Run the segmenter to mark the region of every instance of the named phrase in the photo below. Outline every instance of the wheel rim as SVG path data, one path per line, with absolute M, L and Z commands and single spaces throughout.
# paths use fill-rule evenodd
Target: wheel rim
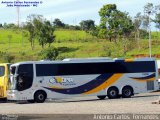
M 115 90 L 111 90 L 110 93 L 111 96 L 116 96 L 116 91 Z
M 43 100 L 44 99 L 44 95 L 42 94 L 41 93 L 38 97 L 39 100 Z
M 131 95 L 131 91 L 128 89 L 124 90 L 125 97 L 126 96 L 130 96 Z

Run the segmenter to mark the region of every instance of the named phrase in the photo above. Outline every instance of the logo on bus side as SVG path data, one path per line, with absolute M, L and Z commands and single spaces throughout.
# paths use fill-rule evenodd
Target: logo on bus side
M 72 78 L 65 78 L 57 76 L 58 77 L 54 77 L 49 80 L 50 83 L 55 84 L 60 84 L 66 86 L 75 85 L 75 84 Z

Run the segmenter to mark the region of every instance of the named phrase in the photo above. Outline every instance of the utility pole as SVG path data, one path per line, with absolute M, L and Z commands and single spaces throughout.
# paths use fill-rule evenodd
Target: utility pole
M 145 12 L 148 16 L 148 25 L 149 39 L 149 55 L 151 59 L 152 56 L 152 47 L 151 34 L 151 15 L 153 15 L 155 11 L 154 12 L 154 7 L 152 3 L 148 3 L 148 4 L 144 6 L 144 14 Z
M 19 13 L 20 9 L 18 5 L 17 8 L 17 24 L 19 28 L 19 21 L 20 23 L 19 19 L 20 17 Z M 19 0 L 17 0 L 17 4 L 19 4 Z
M 150 25 L 151 21 L 150 17 L 151 11 L 148 11 L 149 20 L 149 24 L 148 28 L 149 30 L 149 54 L 151 59 L 152 55 L 152 46 L 151 43 L 152 45 L 151 38 L 151 23 Z

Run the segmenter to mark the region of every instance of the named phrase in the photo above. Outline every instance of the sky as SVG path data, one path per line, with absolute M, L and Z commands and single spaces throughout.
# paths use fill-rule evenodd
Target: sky
M 138 12 L 142 12 L 143 14 L 143 7 L 148 3 L 152 3 L 156 5 L 160 4 L 160 0 L 19 0 L 21 2 L 39 2 L 38 6 L 36 7 L 30 6 L 32 7 L 21 7 L 19 8 L 20 18 L 20 22 L 25 22 L 27 18 L 28 15 L 33 14 L 37 14 L 42 15 L 47 19 L 53 22 L 55 18 L 58 18 L 63 22 L 67 24 L 73 24 L 71 25 L 79 24 L 80 21 L 85 20 L 91 19 L 95 21 L 96 24 L 99 24 L 100 20 L 100 18 L 98 12 L 105 4 L 116 4 L 118 9 L 123 12 L 125 11 L 128 12 L 131 17 L 134 17 Z M 0 23 L 4 24 L 5 22 L 8 23 L 17 23 L 17 7 L 7 7 L 7 4 L 3 3 L 5 2 L 13 2 L 18 0 L 16 0 L 0 0 Z M 31 5 L 33 4 L 28 4 Z

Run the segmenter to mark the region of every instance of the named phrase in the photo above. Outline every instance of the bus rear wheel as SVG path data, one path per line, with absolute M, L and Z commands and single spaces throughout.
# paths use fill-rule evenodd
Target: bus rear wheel
M 34 96 L 34 101 L 38 103 L 43 103 L 46 99 L 46 93 L 43 91 L 37 91 Z
M 133 95 L 133 91 L 132 87 L 127 86 L 123 88 L 122 91 L 122 97 L 125 98 L 129 98 Z
M 101 100 L 102 100 L 106 98 L 106 96 L 104 95 L 102 96 L 96 96 Z
M 113 99 L 118 98 L 118 89 L 116 87 L 112 87 L 108 89 L 107 94 L 107 95 L 109 99 Z

